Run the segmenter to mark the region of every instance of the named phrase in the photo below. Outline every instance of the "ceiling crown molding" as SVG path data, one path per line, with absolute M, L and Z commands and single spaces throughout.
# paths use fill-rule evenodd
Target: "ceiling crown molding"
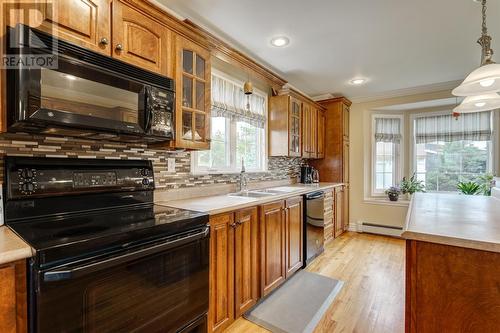
M 355 97 L 350 98 L 354 104 L 364 103 L 376 101 L 385 99 L 401 97 L 413 95 L 429 93 L 446 90 L 450 90 L 450 96 L 451 94 L 451 90 L 460 84 L 461 80 L 452 81 L 440 83 L 425 85 L 414 87 L 395 90 L 378 93 L 365 96 Z

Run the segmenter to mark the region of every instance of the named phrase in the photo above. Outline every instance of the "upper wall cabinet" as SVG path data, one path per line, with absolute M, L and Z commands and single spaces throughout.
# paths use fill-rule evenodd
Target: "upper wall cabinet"
M 272 96 L 269 101 L 269 152 L 270 156 L 281 156 L 300 157 L 312 159 L 323 158 L 325 146 L 325 117 L 323 109 L 312 101 L 290 90 L 282 90 L 278 96 Z
M 113 56 L 119 59 L 142 68 L 164 75 L 171 76 L 168 64 L 172 63 L 171 32 L 164 26 L 136 10 L 118 1 L 114 1 L 112 5 L 113 7 Z
M 176 39 L 176 63 L 175 76 L 177 85 L 176 90 L 176 147 L 190 149 L 210 149 L 210 106 L 211 102 L 210 97 L 210 55 L 209 51 L 186 39 L 179 36 Z
M 111 34 L 110 23 L 111 19 L 110 10 L 110 4 L 109 0 L 63 0 L 65 1 L 39 2 L 39 10 L 42 14 L 43 20 L 42 24 L 39 28 L 49 33 L 57 35 L 60 38 L 89 49 L 109 55 L 111 51 Z M 31 23 L 37 20 L 30 20 Z
M 269 152 L 270 156 L 279 156 L 302 157 L 302 102 L 294 97 L 286 95 L 272 96 L 269 101 Z

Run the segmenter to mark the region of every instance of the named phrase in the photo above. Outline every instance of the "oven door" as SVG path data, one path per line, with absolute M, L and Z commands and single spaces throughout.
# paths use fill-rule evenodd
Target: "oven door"
M 200 324 L 196 324 L 208 312 L 208 276 L 209 248 L 208 227 L 178 237 L 96 261 L 60 267 L 45 271 L 35 272 L 39 281 L 36 293 L 33 298 L 36 322 L 32 323 L 31 332 L 164 332 L 193 331 L 188 327 L 199 329 Z
M 143 135 L 149 131 L 146 127 L 149 121 L 145 112 L 146 99 L 148 86 L 138 81 L 69 56 L 59 56 L 57 68 L 26 68 L 20 65 L 18 69 L 9 70 L 9 99 L 11 114 L 9 121 L 9 128 L 25 128 L 29 126 L 37 126 L 42 129 L 49 127 L 68 127 L 77 129 L 84 134 L 85 130 L 94 130 L 120 134 Z

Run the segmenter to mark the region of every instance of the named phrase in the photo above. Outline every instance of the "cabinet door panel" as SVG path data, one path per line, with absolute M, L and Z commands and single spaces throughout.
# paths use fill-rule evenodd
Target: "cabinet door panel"
M 283 212 L 284 208 L 284 204 L 281 200 L 280 202 L 271 203 L 261 206 L 260 231 L 261 247 L 260 245 L 261 255 L 261 295 L 264 296 L 268 294 L 282 283 L 283 283 L 286 277 L 285 260 L 285 229 Z
M 178 148 L 195 149 L 210 149 L 210 61 L 210 54 L 207 50 L 192 42 L 177 35 L 176 42 L 176 67 L 175 71 L 176 85 L 183 88 L 179 89 L 176 98 L 176 137 L 175 146 Z
M 3 265 L 0 266 L 0 332 L 4 333 L 12 333 L 27 332 L 27 304 L 26 281 L 26 263 L 23 259 L 16 262 Z
M 238 225 L 235 230 L 235 318 L 239 317 L 256 303 L 258 299 L 259 291 L 258 261 L 259 257 L 258 248 L 258 211 L 256 207 L 247 209 L 236 212 L 235 216 L 235 220 Z
M 43 22 L 38 28 L 60 38 L 89 49 L 109 55 L 111 50 L 110 45 L 111 40 L 110 17 L 110 8 L 109 1 L 105 0 L 63 0 L 65 1 L 40 2 L 39 9 L 43 17 Z
M 233 213 L 218 215 L 210 218 L 211 233 L 210 238 L 210 288 L 209 293 L 210 297 L 209 310 L 209 332 L 221 332 L 231 324 L 234 320 L 234 247 L 234 226 Z
M 169 72 L 168 63 L 172 61 L 170 56 L 171 44 L 171 32 L 164 26 L 136 10 L 116 0 L 113 4 L 113 56 L 121 60 L 151 71 L 164 75 L 171 76 Z
M 303 261 L 303 204 L 302 197 L 297 197 L 286 200 L 286 274 L 287 278 L 302 267 Z
M 335 233 L 334 237 L 338 237 L 339 236 L 344 232 L 344 188 L 342 187 L 338 187 L 336 188 L 335 189 Z
M 311 111 L 309 106 L 307 103 L 303 103 L 302 106 L 302 143 L 303 157 L 305 158 L 309 158 L 311 153 L 311 146 L 310 142 L 311 136 Z
M 325 113 L 322 111 L 318 111 L 317 128 L 317 158 L 324 158 L 325 140 Z

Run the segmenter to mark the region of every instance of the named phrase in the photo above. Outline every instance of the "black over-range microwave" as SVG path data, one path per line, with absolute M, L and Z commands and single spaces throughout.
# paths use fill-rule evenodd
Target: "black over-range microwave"
M 7 70 L 8 130 L 12 132 L 29 132 L 111 140 L 155 142 L 174 139 L 175 89 L 172 79 L 125 63 L 110 57 L 91 51 L 58 39 L 50 35 L 23 25 L 18 25 L 8 31 L 8 54 L 18 59 L 14 67 Z

